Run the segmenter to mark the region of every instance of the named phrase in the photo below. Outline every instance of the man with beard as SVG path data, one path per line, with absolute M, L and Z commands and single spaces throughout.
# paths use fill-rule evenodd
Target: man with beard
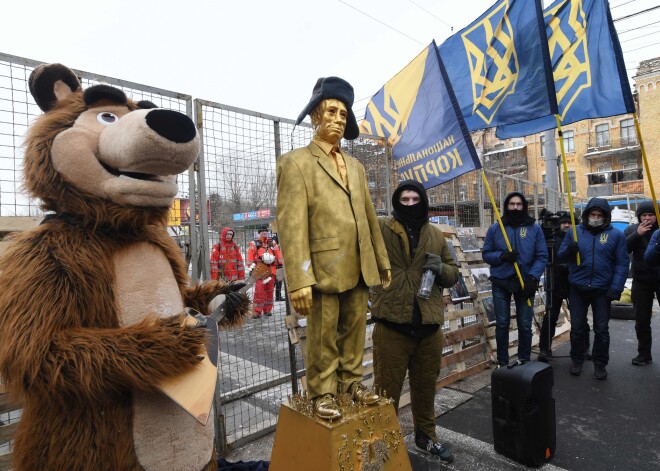
M 638 355 L 632 359 L 632 364 L 638 366 L 647 365 L 652 363 L 651 347 L 652 343 L 651 320 L 654 297 L 660 298 L 658 272 L 644 261 L 644 254 L 648 246 L 654 231 L 658 229 L 658 225 L 654 206 L 652 201 L 645 201 L 639 204 L 636 213 L 639 223 L 628 226 L 624 231 L 628 252 L 632 254 L 632 300 L 635 313 L 635 327 L 638 343 Z
M 428 223 L 428 200 L 426 192 L 421 184 L 413 180 L 408 180 L 401 183 L 392 195 L 393 217 L 378 219 L 392 269 L 392 281 L 389 287 L 373 293 L 372 317 L 376 323 L 373 334 L 374 384 L 377 390 L 381 390 L 394 400 L 394 407 L 398 411 L 399 400 L 405 376 L 408 371 L 412 403 L 412 412 L 415 431 L 415 447 L 425 453 L 437 456 L 444 462 L 451 463 L 454 456 L 436 439 L 434 401 L 443 348 L 443 334 L 440 328 L 444 321 L 443 287 L 451 287 L 458 279 L 458 270 L 441 231 Z M 435 276 L 429 299 L 418 296 L 422 275 L 427 270 L 431 270 Z
M 495 310 L 496 324 L 497 366 L 507 365 L 509 361 L 509 334 L 511 297 L 513 296 L 516 307 L 516 318 L 518 330 L 518 361 L 524 363 L 530 361 L 532 334 L 532 323 L 534 298 L 540 278 L 544 271 L 548 261 L 546 242 L 541 228 L 528 213 L 528 204 L 524 195 L 518 192 L 512 192 L 507 195 L 504 202 L 504 213 L 502 221 L 512 250 L 508 249 L 499 222 L 489 226 L 484 243 L 483 252 L 484 261 L 490 265 L 493 300 Z M 515 269 L 514 262 L 518 265 L 525 286 L 522 286 Z
M 588 307 L 592 307 L 594 339 L 592 350 L 592 357 L 594 365 L 594 378 L 604 381 L 608 375 L 606 368 L 609 358 L 609 324 L 611 301 L 620 299 L 628 273 L 629 261 L 627 253 L 626 239 L 622 232 L 611 225 L 611 211 L 606 200 L 595 197 L 588 202 L 582 216 L 582 223 L 577 226 L 577 242 L 573 241 L 572 233 L 565 236 L 557 256 L 560 262 L 568 263 L 570 288 L 569 299 L 571 314 L 571 354 L 572 364 L 569 371 L 571 375 L 577 376 L 581 375 L 584 358 L 584 348 Z M 578 253 L 580 258 L 580 265 L 576 264 Z

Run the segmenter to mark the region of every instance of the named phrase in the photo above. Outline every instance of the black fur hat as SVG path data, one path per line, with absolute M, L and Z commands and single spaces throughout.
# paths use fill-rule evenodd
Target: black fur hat
M 359 129 L 352 108 L 354 100 L 354 91 L 352 86 L 344 80 L 338 77 L 320 77 L 313 88 L 313 92 L 309 102 L 296 120 L 296 125 L 300 124 L 309 113 L 322 101 L 326 99 L 336 99 L 342 102 L 347 108 L 348 115 L 344 137 L 349 140 L 356 139 L 359 135 Z

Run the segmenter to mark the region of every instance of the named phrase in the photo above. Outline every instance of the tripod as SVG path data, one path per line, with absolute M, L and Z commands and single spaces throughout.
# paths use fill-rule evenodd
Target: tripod
M 546 246 L 548 251 L 548 263 L 546 266 L 544 278 L 545 280 L 545 303 L 546 307 L 541 329 L 541 337 L 539 345 L 540 350 L 539 357 L 540 361 L 548 361 L 551 356 L 551 346 L 562 300 L 555 295 L 556 289 L 555 283 L 556 243 L 556 228 L 549 234 L 545 233 Z

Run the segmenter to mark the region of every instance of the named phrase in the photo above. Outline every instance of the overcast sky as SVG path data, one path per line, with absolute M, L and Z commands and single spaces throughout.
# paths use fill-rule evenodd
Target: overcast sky
M 354 111 L 360 120 L 370 97 L 435 38 L 438 45 L 452 34 L 450 27 L 457 31 L 478 17 L 495 0 L 282 0 L 278 2 L 265 0 L 223 0 L 95 1 L 10 0 L 2 3 L 0 25 L 0 52 L 47 62 L 59 62 L 74 68 L 188 94 L 194 97 L 287 118 L 295 118 L 306 104 L 316 79 L 321 76 L 336 75 L 348 80 L 355 88 L 356 100 Z M 660 56 L 660 9 L 616 23 L 629 73 L 633 75 L 639 61 Z M 658 6 L 659 0 L 610 0 L 614 19 Z

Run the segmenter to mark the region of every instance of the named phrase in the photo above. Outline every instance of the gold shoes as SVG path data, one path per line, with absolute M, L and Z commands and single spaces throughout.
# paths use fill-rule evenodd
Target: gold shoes
M 379 402 L 380 396 L 373 392 L 369 390 L 366 386 L 359 382 L 353 382 L 350 387 L 348 391 L 354 401 L 360 403 L 364 405 L 371 405 Z
M 314 401 L 314 412 L 316 415 L 318 417 L 325 420 L 333 420 L 341 418 L 342 415 L 337 404 L 333 395 L 328 393 L 318 397 Z

